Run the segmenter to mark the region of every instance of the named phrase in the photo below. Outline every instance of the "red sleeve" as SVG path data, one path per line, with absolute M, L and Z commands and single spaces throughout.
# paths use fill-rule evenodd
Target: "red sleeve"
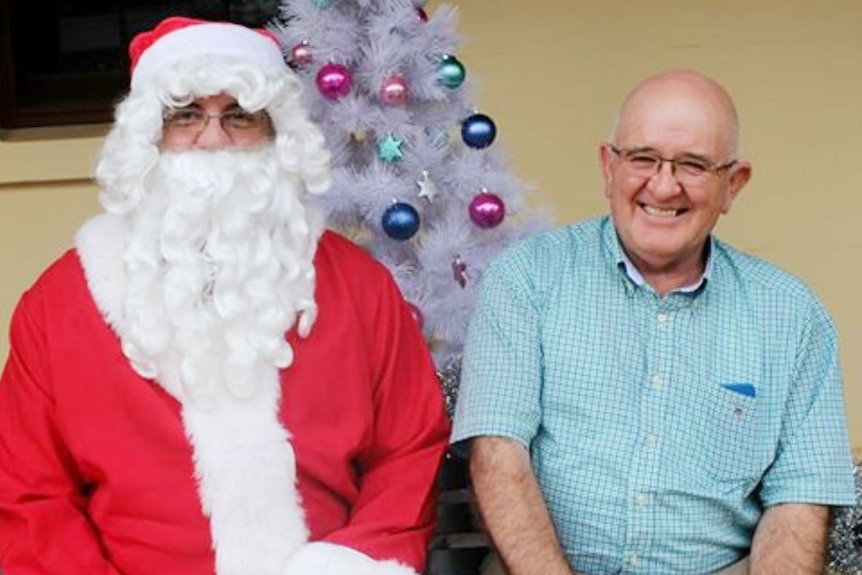
M 61 439 L 53 417 L 54 411 L 48 367 L 44 324 L 40 320 L 41 309 L 29 307 L 40 300 L 26 294 L 15 311 L 10 328 L 10 354 L 0 381 L 0 565 L 5 572 L 15 575 L 114 575 L 118 573 L 104 557 L 97 539 L 83 511 L 85 504 L 84 486 L 80 482 L 72 460 Z
M 375 282 L 373 292 L 362 296 L 363 317 L 370 342 L 375 392 L 372 447 L 364 453 L 359 461 L 360 488 L 347 525 L 327 535 L 324 541 L 349 546 L 377 560 L 394 559 L 421 572 L 425 564 L 428 544 L 433 533 L 437 500 L 436 483 L 440 465 L 447 446 L 450 426 L 439 381 L 425 341 L 398 288 L 387 272 L 384 282 Z

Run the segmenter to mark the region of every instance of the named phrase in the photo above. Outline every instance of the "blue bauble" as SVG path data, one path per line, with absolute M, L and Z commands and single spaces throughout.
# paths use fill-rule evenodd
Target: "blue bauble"
M 496 135 L 496 128 L 494 122 L 486 115 L 480 113 L 476 113 L 468 117 L 462 124 L 461 133 L 463 141 L 469 146 L 478 149 L 489 147 L 494 140 Z
M 384 231 L 390 238 L 401 241 L 407 240 L 414 236 L 419 229 L 420 219 L 418 212 L 412 205 L 402 202 L 396 202 L 385 211 L 382 217 L 382 226 Z
M 328 8 L 331 6 L 332 0 L 312 0 L 312 2 L 317 8 L 324 9 Z

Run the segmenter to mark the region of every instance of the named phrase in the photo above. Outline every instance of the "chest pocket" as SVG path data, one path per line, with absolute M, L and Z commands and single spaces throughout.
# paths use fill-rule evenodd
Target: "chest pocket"
M 768 419 L 765 414 L 765 402 L 754 396 L 750 396 L 728 388 L 728 385 L 749 385 L 756 389 L 753 384 L 734 382 L 711 382 L 708 386 L 708 390 L 703 396 L 706 409 L 702 412 L 700 424 L 704 450 L 704 464 L 711 475 L 719 481 L 749 480 L 757 482 L 771 460 L 772 444 L 769 440 L 767 427 Z

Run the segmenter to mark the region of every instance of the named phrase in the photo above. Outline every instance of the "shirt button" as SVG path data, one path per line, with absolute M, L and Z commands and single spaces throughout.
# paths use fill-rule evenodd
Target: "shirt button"
M 659 389 L 662 387 L 663 381 L 661 374 L 656 374 L 652 376 L 651 381 L 651 387 L 655 389 Z
M 635 554 L 630 554 L 626 557 L 626 561 L 630 566 L 635 567 L 640 563 L 640 559 L 639 555 Z
M 649 496 L 646 494 L 639 494 L 635 497 L 635 501 L 638 506 L 643 507 L 649 504 Z
M 648 432 L 646 435 L 646 440 L 648 445 L 651 446 L 655 446 L 658 440 L 658 434 L 653 432 Z
M 659 313 L 657 316 L 657 321 L 661 324 L 662 324 L 666 323 L 668 319 L 668 315 L 665 313 Z

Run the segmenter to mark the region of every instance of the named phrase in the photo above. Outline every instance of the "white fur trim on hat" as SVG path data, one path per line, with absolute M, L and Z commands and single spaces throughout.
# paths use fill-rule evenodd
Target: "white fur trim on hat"
M 142 53 L 132 73 L 131 86 L 133 90 L 147 77 L 156 73 L 164 67 L 175 61 L 195 55 L 228 56 L 238 56 L 246 58 L 262 68 L 275 72 L 286 72 L 288 68 L 280 48 L 275 39 L 249 28 L 234 24 L 219 22 L 211 22 L 192 25 L 172 31 L 159 38 Z

